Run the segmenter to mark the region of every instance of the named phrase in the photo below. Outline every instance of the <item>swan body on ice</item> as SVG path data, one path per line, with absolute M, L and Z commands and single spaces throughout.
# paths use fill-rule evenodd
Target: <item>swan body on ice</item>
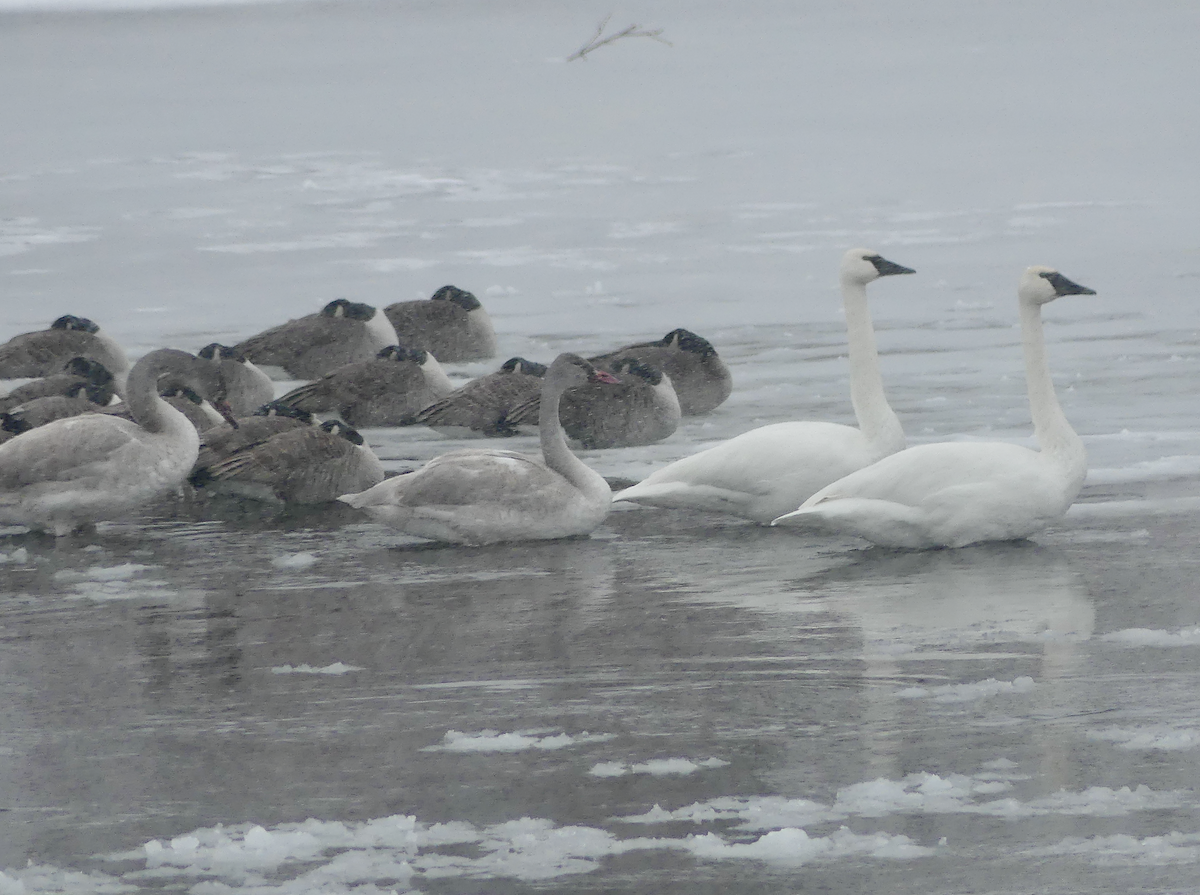
M 1094 290 L 1078 285 L 1049 267 L 1030 267 L 1020 279 L 1018 295 L 1028 394 L 1039 452 L 1008 443 L 941 443 L 917 446 L 885 458 L 823 488 L 794 511 L 782 515 L 772 524 L 814 528 L 859 536 L 882 546 L 908 548 L 960 547 L 981 542 L 1024 538 L 1062 517 L 1080 491 L 1086 474 L 1086 453 L 1081 440 L 1068 423 L 1057 400 L 1046 358 L 1040 307 L 1063 295 L 1093 295 Z
M 87 523 L 113 518 L 182 484 L 196 459 L 200 440 L 194 425 L 158 395 L 158 380 L 168 373 L 214 399 L 220 399 L 222 386 L 214 368 L 181 350 L 158 349 L 141 358 L 129 373 L 126 400 L 134 420 L 125 420 L 105 413 L 90 413 L 56 421 L 23 433 L 0 446 L 0 520 L 63 535 Z
M 848 331 L 852 401 L 859 427 L 816 421 L 783 422 L 761 427 L 659 469 L 639 483 L 615 494 L 614 501 L 632 501 L 653 506 L 727 513 L 765 524 L 794 508 L 825 485 L 905 447 L 904 433 L 885 396 L 866 296 L 866 285 L 882 276 L 913 273 L 910 269 L 884 259 L 876 252 L 859 248 L 844 253 L 840 277 Z
M 344 495 L 338 499 L 406 533 L 434 540 L 476 545 L 507 541 L 551 539 L 587 535 L 605 519 L 611 504 L 611 491 L 604 478 L 581 462 L 570 450 L 558 419 L 559 401 L 565 389 L 591 381 L 616 381 L 614 377 L 573 354 L 561 354 L 551 365 L 543 381 L 539 429 L 543 458 L 537 458 L 507 450 L 473 449 L 454 451 L 435 458 L 418 471 L 393 477 L 362 493 Z
M 688 416 L 708 413 L 726 400 L 732 392 L 732 380 L 730 372 L 709 341 L 685 329 L 680 328 L 672 331 L 659 340 L 631 345 L 588 359 L 595 365 L 608 370 L 614 370 L 614 365 L 625 359 L 633 359 L 662 372 L 670 379 L 683 415 Z
M 430 299 L 394 303 L 383 309 L 395 330 L 398 342 L 410 348 L 426 350 L 444 362 L 458 362 L 494 358 L 497 349 L 494 327 L 485 309 L 473 294 L 452 285 L 447 285 L 437 290 Z

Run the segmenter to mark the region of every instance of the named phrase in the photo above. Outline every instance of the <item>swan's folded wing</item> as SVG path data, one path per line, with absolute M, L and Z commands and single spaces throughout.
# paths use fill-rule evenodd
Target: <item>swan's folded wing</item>
M 382 487 L 392 487 L 391 499 L 401 506 L 466 506 L 483 503 L 524 504 L 546 487 L 559 487 L 565 483 L 564 479 L 534 458 L 516 452 L 476 450 L 467 450 L 449 452 L 432 460 L 418 472 L 388 480 Z
M 38 483 L 85 478 L 93 473 L 94 464 L 103 462 L 118 451 L 136 441 L 142 430 L 132 422 L 109 416 L 91 413 L 64 419 L 28 431 L 0 446 L 0 492 Z

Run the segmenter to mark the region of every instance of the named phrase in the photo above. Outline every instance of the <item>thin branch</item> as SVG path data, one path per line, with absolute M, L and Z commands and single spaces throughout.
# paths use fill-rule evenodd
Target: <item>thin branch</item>
M 611 14 L 598 25 L 594 37 L 575 53 L 568 57 L 567 61 L 586 58 L 587 54 L 602 46 L 626 37 L 645 37 L 653 39 L 668 46 L 673 46 L 670 42 L 661 37 L 663 29 L 643 30 L 638 24 L 633 24 L 618 33 L 603 37 L 603 33 L 611 18 Z

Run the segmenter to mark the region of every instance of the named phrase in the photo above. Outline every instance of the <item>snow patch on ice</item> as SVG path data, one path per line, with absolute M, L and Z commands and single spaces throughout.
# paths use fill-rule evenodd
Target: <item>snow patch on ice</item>
M 678 775 L 682 776 L 689 775 L 703 769 L 710 769 L 728 766 L 729 762 L 711 757 L 697 762 L 683 758 L 654 759 L 641 763 L 627 764 L 623 762 L 605 762 L 594 765 L 588 772 L 591 776 L 602 777 L 617 777 L 629 774 L 646 774 L 657 776 Z
M 686 848 L 697 857 L 711 859 L 751 859 L 798 865 L 815 860 L 859 856 L 899 859 L 910 859 L 934 853 L 932 849 L 916 845 L 907 836 L 882 833 L 859 835 L 843 827 L 828 837 L 810 837 L 803 829 L 785 828 L 767 833 L 752 843 L 730 843 L 713 833 L 690 837 L 686 841 Z
M 853 817 L 880 818 L 897 814 L 972 814 L 1012 819 L 1051 815 L 1078 816 L 1120 816 L 1136 811 L 1177 808 L 1190 803 L 1191 793 L 1180 791 L 1157 792 L 1146 787 L 1113 789 L 1096 786 L 1080 792 L 1061 791 L 1025 802 L 1014 798 L 991 799 L 987 797 L 1012 790 L 1012 784 L 995 773 L 938 775 L 921 772 L 896 780 L 881 778 L 850 785 L 838 791 L 832 804 L 777 797 L 723 797 L 670 810 L 657 805 L 644 814 L 613 818 L 620 822 L 646 824 L 687 821 L 699 824 L 715 821 L 740 821 L 738 829 L 755 830 L 841 821 Z
M 1193 728 L 1178 728 L 1162 725 L 1138 728 L 1125 728 L 1113 727 L 1089 731 L 1086 736 L 1090 739 L 1113 742 L 1121 749 L 1130 750 L 1152 750 L 1175 751 L 1192 749 L 1200 744 L 1200 730 Z
M 1025 693 L 1033 690 L 1036 684 L 1030 676 L 1020 676 L 1010 682 L 1001 681 L 991 678 L 978 682 L 937 686 L 929 688 L 911 687 L 900 690 L 897 695 L 905 699 L 931 698 L 938 703 L 963 702 L 981 699 L 1004 693 Z
M 294 666 L 290 665 L 276 666 L 271 668 L 271 672 L 276 675 L 289 674 L 313 674 L 340 675 L 355 671 L 363 670 L 362 667 L 345 664 L 339 661 L 325 667 L 316 667 L 306 664 Z
M 1168 647 L 1200 645 L 1200 626 L 1173 631 L 1141 628 L 1124 629 L 1103 635 L 1099 639 L 1104 642 L 1114 643 L 1134 647 L 1148 646 L 1159 647 Z
M 494 730 L 486 729 L 473 734 L 451 730 L 447 731 L 440 745 L 424 747 L 421 751 L 470 752 L 517 752 L 531 749 L 544 750 L 555 750 L 581 744 L 609 741 L 615 737 L 610 734 L 592 735 L 586 731 L 576 735 L 563 733 L 539 735 L 536 731 L 524 732 L 500 733 Z
M 17 564 L 23 564 L 28 562 L 29 556 L 28 550 L 22 546 L 8 553 L 0 553 L 0 564 L 12 563 Z
M 1200 834 L 1187 834 L 1172 832 L 1162 836 L 1154 836 L 1141 839 L 1125 834 L 1089 837 L 1067 837 L 1055 845 L 1027 850 L 1025 854 L 1033 856 L 1074 856 L 1088 858 L 1098 864 L 1130 864 L 1145 865 L 1188 864 L 1200 861 Z
M 275 557 L 271 561 L 272 566 L 283 569 L 291 569 L 300 570 L 308 568 L 316 564 L 318 560 L 314 554 L 306 552 L 298 553 Z

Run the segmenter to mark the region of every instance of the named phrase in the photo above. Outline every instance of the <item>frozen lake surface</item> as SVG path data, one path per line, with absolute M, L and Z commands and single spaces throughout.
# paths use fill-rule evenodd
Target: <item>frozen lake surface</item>
M 198 893 L 891 891 L 896 893 L 1192 891 L 1200 863 L 1200 609 L 1196 588 L 1200 453 L 1195 397 L 1200 336 L 1196 85 L 1198 9 L 1167 1 L 1099 11 L 1089 3 L 786 4 L 758 1 L 736 7 L 678 1 L 615 10 L 612 26 L 662 27 L 671 45 L 627 39 L 566 64 L 610 9 L 579 3 L 340 3 L 0 14 L 0 339 L 74 312 L 97 320 L 132 352 L 235 340 L 342 296 L 378 304 L 426 296 L 448 281 L 477 293 L 494 319 L 502 348 L 496 361 L 450 368 L 463 381 L 517 354 L 546 362 L 561 350 L 596 352 L 683 326 L 710 338 L 734 371 L 734 396 L 657 446 L 584 454 L 602 474 L 630 478 L 759 424 L 797 418 L 852 421 L 836 269 L 842 250 L 864 244 L 919 272 L 870 287 L 886 386 L 911 439 L 1030 439 L 1014 301 L 1020 270 L 1044 262 L 1099 292 L 1046 308 L 1048 349 L 1063 408 L 1089 447 L 1090 473 L 1079 505 L 1034 543 L 902 554 L 704 515 L 623 507 L 589 540 L 476 549 L 426 547 L 339 508 L 307 514 L 173 499 L 92 534 L 57 540 L 7 531 L 0 548 L 0 893 L 186 891 Z M 367 430 L 389 468 L 407 468 L 460 444 L 427 431 Z

